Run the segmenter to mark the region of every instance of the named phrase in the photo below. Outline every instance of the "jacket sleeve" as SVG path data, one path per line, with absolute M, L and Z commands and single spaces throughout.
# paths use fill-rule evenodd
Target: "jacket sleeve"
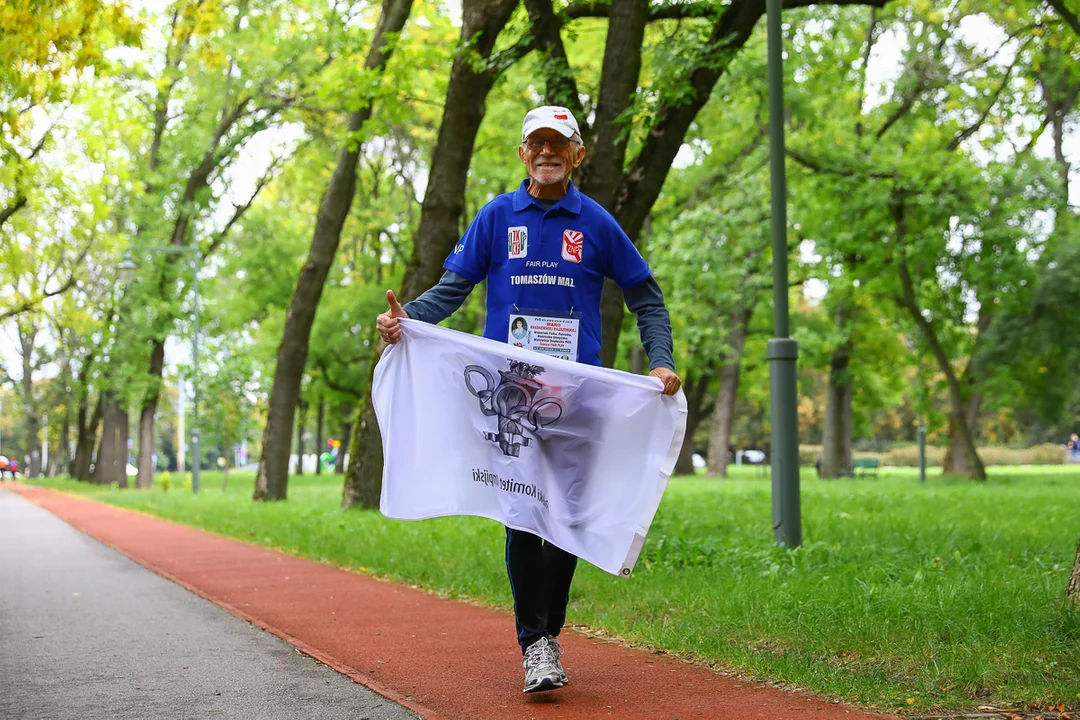
M 642 344 L 650 361 L 650 370 L 663 367 L 674 371 L 672 327 L 661 289 L 651 274 L 647 278 L 624 291 L 625 302 L 629 310 L 637 316 L 637 323 Z
M 414 300 L 404 305 L 403 309 L 409 314 L 410 318 L 433 324 L 437 324 L 448 317 L 460 307 L 476 285 L 471 280 L 450 270 L 446 270 L 440 279 L 439 283 L 422 294 Z

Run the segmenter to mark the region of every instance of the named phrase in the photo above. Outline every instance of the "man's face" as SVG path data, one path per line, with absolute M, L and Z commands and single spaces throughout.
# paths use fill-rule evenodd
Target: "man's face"
M 542 128 L 533 132 L 519 147 L 519 156 L 526 168 L 531 179 L 542 185 L 547 185 L 565 182 L 573 169 L 580 165 L 585 155 L 585 148 L 578 142 L 570 140 L 554 129 Z M 541 141 L 545 141 L 542 147 L 536 147 Z M 565 147 L 557 148 L 564 143 Z

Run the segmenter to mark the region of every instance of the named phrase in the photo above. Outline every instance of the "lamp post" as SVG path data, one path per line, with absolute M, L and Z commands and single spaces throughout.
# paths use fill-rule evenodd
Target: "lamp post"
M 192 467 L 192 487 L 194 494 L 200 491 L 200 457 L 198 415 L 198 396 L 199 336 L 199 307 L 200 301 L 198 280 L 199 266 L 199 250 L 197 244 L 182 246 L 143 246 L 130 248 L 117 267 L 123 281 L 128 283 L 140 266 L 133 259 L 130 250 L 136 250 L 142 252 L 157 252 L 173 254 L 191 253 L 193 257 L 192 284 L 193 300 L 193 319 L 192 360 L 195 371 L 192 376 L 193 391 L 191 431 Z
M 793 548 L 801 545 L 800 478 L 799 473 L 797 401 L 797 343 L 790 335 L 788 300 L 787 231 L 782 52 L 783 41 L 781 20 L 782 0 L 767 0 L 767 37 L 771 179 L 774 312 L 774 338 L 768 341 L 767 354 L 769 358 L 772 431 L 772 499 L 774 539 L 777 544 Z
M 918 393 L 917 403 L 918 407 L 917 422 L 917 434 L 919 481 L 926 482 L 926 459 L 925 446 L 926 434 L 925 411 L 925 386 L 923 373 L 922 350 L 922 334 L 920 329 L 917 336 L 918 342 L 916 347 L 917 361 L 917 371 Z

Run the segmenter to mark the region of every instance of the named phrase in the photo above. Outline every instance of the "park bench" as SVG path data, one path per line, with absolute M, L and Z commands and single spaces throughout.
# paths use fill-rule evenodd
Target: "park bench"
M 852 474 L 855 478 L 861 475 L 872 475 L 876 477 L 879 469 L 879 460 L 875 458 L 866 458 L 864 459 L 855 459 L 852 463 Z

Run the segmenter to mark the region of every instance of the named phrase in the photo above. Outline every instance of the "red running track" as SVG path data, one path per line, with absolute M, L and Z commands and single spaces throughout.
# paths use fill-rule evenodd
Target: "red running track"
M 736 719 L 863 720 L 883 717 L 798 693 L 736 679 L 668 657 L 595 640 L 570 631 L 562 634 L 571 684 L 557 691 L 526 696 L 521 693 L 522 673 L 511 615 L 439 597 L 419 591 L 78 497 L 23 486 L 17 489 L 23 496 L 151 570 L 288 641 L 303 652 L 428 718 L 475 720 L 592 719 L 647 720 Z

